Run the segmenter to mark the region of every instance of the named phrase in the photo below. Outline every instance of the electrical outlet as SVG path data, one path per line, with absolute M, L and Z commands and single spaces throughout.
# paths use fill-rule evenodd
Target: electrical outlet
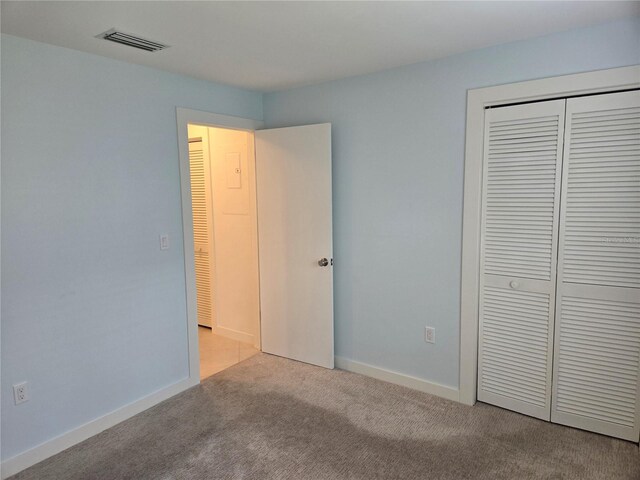
M 23 383 L 13 385 L 14 399 L 16 405 L 26 402 L 30 399 L 29 398 L 27 386 L 27 382 L 21 382 Z
M 435 328 L 431 327 L 425 327 L 425 342 L 430 343 L 435 343 Z
M 168 250 L 169 248 L 169 235 L 167 234 L 161 234 L 160 237 L 160 249 L 163 250 Z

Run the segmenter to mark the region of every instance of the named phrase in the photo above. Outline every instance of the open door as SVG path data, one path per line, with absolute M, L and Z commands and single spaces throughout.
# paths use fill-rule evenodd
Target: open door
M 262 350 L 268 353 L 328 368 L 334 367 L 333 314 L 331 145 L 331 124 L 314 125 L 255 131 L 259 248 Z

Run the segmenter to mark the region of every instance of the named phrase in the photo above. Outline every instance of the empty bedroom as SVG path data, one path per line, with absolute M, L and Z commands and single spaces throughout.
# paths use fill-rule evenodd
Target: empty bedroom
M 225 479 L 640 480 L 640 1 L 10 1 L 0 1 L 0 478 L 15 480 Z

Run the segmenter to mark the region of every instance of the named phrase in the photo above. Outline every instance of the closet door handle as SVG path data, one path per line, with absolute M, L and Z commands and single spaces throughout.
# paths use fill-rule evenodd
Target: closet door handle
M 329 265 L 329 262 L 327 258 L 322 258 L 318 261 L 318 265 L 321 267 L 325 267 Z

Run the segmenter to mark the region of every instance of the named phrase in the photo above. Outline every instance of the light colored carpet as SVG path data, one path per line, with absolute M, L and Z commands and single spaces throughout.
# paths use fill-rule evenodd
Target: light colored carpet
M 202 479 L 491 479 L 640 480 L 640 453 L 634 444 L 541 421 L 483 404 L 470 407 L 351 373 L 327 370 L 264 354 L 260 354 L 207 379 L 200 385 L 12 477 L 16 480 Z

